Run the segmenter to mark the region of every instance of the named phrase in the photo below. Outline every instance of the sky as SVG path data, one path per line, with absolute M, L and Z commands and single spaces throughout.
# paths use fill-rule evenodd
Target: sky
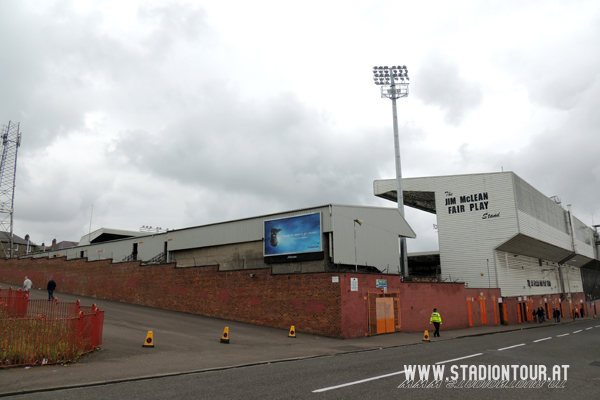
M 600 224 L 600 5 L 597 0 L 583 1 L 326 1 L 264 1 L 2 0 L 0 12 L 0 124 L 19 123 L 22 136 L 18 157 L 14 203 L 14 233 L 38 244 L 74 240 L 101 227 L 138 231 L 143 226 L 176 229 L 334 203 L 388 207 L 396 204 L 373 196 L 373 180 L 395 178 L 391 100 L 382 98 L 372 78 L 373 65 L 407 65 L 411 93 L 397 102 L 403 177 L 413 177 L 512 171 L 546 195 L 560 197 L 586 225 Z M 418 237 L 407 241 L 408 251 L 437 250 L 436 217 L 407 207 L 406 218 Z

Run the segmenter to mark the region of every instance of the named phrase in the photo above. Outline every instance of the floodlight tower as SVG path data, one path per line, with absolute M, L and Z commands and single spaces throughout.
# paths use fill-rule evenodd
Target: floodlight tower
M 407 66 L 377 66 L 373 68 L 373 77 L 375 85 L 381 85 L 381 98 L 388 98 L 392 100 L 394 138 L 395 148 L 395 158 L 397 189 L 397 205 L 400 213 L 404 218 L 404 206 L 402 186 L 401 161 L 399 143 L 397 113 L 396 100 L 399 98 L 407 97 L 409 92 L 409 80 Z M 401 237 L 400 240 L 402 274 L 406 277 L 409 276 L 406 245 L 406 238 Z
M 5 256 L 12 259 L 14 246 L 13 243 L 13 218 L 14 192 L 18 149 L 20 145 L 21 137 L 19 130 L 19 123 L 14 124 L 9 121 L 8 126 L 2 126 L 1 134 L 2 142 L 2 157 L 0 161 L 0 232 L 4 233 L 8 240 L 10 248 L 4 250 Z

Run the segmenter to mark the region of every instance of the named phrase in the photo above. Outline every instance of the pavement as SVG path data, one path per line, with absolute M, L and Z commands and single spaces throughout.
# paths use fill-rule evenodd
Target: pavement
M 526 329 L 535 329 L 555 323 L 551 321 L 543 323 L 525 323 L 517 325 L 482 326 L 445 331 L 442 324 L 441 338 L 431 338 L 430 342 L 423 342 L 423 332 L 406 333 L 399 332 L 354 339 L 343 340 L 296 332 L 296 338 L 288 337 L 289 330 L 266 327 L 172 311 L 55 292 L 60 301 L 73 302 L 79 299 L 82 305 L 96 304 L 100 310 L 105 310 L 105 317 L 102 347 L 96 352 L 86 355 L 76 362 L 63 365 L 51 365 L 0 369 L 0 397 L 71 388 L 205 372 L 268 363 L 285 362 L 315 357 L 334 356 L 339 354 L 413 345 L 430 345 L 440 341 L 455 340 L 473 336 L 497 334 Z M 142 348 L 148 331 L 153 331 L 155 348 Z M 30 294 L 31 299 L 47 299 L 47 291 L 35 288 Z M 229 328 L 230 344 L 219 343 L 225 326 Z M 561 325 L 589 321 L 591 317 L 575 319 L 562 319 Z M 15 285 L 0 283 L 3 290 Z

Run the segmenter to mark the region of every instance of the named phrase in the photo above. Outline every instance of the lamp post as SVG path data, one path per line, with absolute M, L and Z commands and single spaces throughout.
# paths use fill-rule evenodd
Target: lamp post
M 373 68 L 373 75 L 374 83 L 381 86 L 381 98 L 388 98 L 392 100 L 394 138 L 395 148 L 395 158 L 397 189 L 397 202 L 398 210 L 404 219 L 404 206 L 402 186 L 401 161 L 400 154 L 398 130 L 396 99 L 400 98 L 407 97 L 409 92 L 408 88 L 409 82 L 408 72 L 406 66 L 394 66 L 390 67 L 384 66 L 377 66 Z M 401 265 L 403 276 L 409 277 L 406 246 L 406 237 L 400 237 Z
M 357 249 L 356 230 L 356 224 L 357 224 L 361 226 L 364 221 L 359 219 L 356 219 L 352 222 L 354 222 L 354 239 L 355 257 L 355 272 L 357 272 Z

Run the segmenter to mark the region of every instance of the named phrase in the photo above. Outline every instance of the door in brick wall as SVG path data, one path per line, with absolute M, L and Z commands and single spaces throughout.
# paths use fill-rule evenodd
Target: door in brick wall
M 504 303 L 498 303 L 500 316 L 501 324 L 506 325 L 507 325 L 509 320 L 508 317 L 508 312 L 507 305 Z
M 392 297 L 385 297 L 383 298 L 376 298 L 376 307 L 377 329 L 377 334 L 387 333 L 391 332 L 395 332 L 394 315 L 394 305 Z
M 485 299 L 486 298 L 480 297 L 479 303 L 480 305 L 480 309 L 482 325 L 488 324 L 487 323 L 487 313 Z
M 473 327 L 473 322 L 472 303 L 472 298 L 468 296 L 467 301 L 468 312 L 469 322 L 469 326 L 472 327 Z

